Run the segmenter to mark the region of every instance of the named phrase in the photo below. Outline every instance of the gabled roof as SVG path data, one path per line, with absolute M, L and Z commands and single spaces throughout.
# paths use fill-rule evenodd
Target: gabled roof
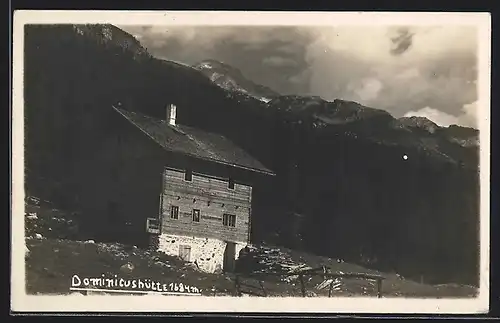
M 275 174 L 241 148 L 220 134 L 211 133 L 195 128 L 182 125 L 171 126 L 165 121 L 138 113 L 114 107 L 115 110 L 166 150 L 179 153 L 214 162 L 268 174 L 273 175 Z

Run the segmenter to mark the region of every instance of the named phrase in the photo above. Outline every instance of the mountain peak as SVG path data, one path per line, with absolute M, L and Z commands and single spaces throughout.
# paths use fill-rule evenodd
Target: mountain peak
M 193 68 L 199 70 L 213 82 L 220 87 L 227 90 L 242 93 L 266 102 L 279 95 L 280 94 L 263 85 L 257 84 L 246 78 L 240 70 L 226 63 L 218 61 L 214 59 L 207 59 L 193 65 Z
M 413 116 L 409 116 L 411 117 L 402 117 L 398 119 L 397 120 L 405 127 L 421 129 L 427 131 L 431 133 L 435 133 L 436 129 L 440 128 L 438 125 L 429 119 L 425 117 Z
M 224 69 L 231 72 L 242 75 L 240 70 L 230 65 L 220 61 L 213 59 L 206 59 L 194 65 L 195 69 L 196 67 L 203 68 L 215 68 Z

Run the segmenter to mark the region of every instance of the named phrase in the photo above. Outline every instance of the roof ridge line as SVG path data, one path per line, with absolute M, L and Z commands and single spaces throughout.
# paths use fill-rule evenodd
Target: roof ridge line
M 214 158 L 210 152 L 211 157 L 200 156 L 189 152 L 181 151 L 176 151 L 170 148 L 163 145 L 153 136 L 145 130 L 138 124 L 123 112 L 124 111 L 147 118 L 154 121 L 159 122 L 163 125 L 171 129 L 174 128 L 164 123 L 161 119 L 149 116 L 139 112 L 131 111 L 124 109 L 115 107 L 113 104 L 112 108 L 116 111 L 128 121 L 131 123 L 143 133 L 157 144 L 164 149 L 168 151 L 182 154 L 196 158 L 234 167 L 270 175 L 274 176 L 275 173 L 262 164 L 245 150 L 237 145 L 231 140 L 220 134 L 204 131 L 208 134 L 220 136 L 231 143 L 237 148 L 241 150 L 249 157 L 261 164 L 262 168 L 257 168 L 249 166 L 245 166 L 239 163 L 229 162 L 222 160 Z M 192 138 L 189 134 L 185 133 L 192 141 L 200 147 L 197 143 L 197 141 L 192 139 Z M 204 149 L 206 153 L 210 150 Z M 187 126 L 185 127 L 192 128 Z

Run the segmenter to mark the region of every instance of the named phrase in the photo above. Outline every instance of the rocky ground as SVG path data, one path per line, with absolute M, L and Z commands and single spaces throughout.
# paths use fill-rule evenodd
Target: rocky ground
M 69 294 L 72 275 L 86 277 L 115 276 L 133 279 L 148 279 L 168 284 L 173 283 L 196 287 L 202 295 L 209 296 L 235 295 L 235 275 L 209 274 L 198 271 L 192 264 L 162 253 L 116 243 L 103 243 L 85 239 L 78 231 L 78 218 L 76 213 L 65 212 L 50 204 L 33 197 L 27 199 L 25 216 L 26 252 L 26 288 L 28 294 Z M 386 274 L 344 262 L 339 259 L 332 259 L 299 252 L 287 249 L 263 245 L 252 248 L 260 274 L 254 278 L 244 274 L 239 276 L 241 296 L 302 296 L 302 289 L 297 275 L 279 275 L 275 273 L 297 272 L 302 269 L 324 267 L 331 273 L 343 274 L 348 273 L 374 274 L 383 276 L 382 293 L 383 297 L 405 296 L 410 297 L 470 297 L 475 295 L 476 289 L 472 287 L 455 285 L 442 285 L 438 286 L 426 285 L 407 280 L 396 274 Z M 330 292 L 332 296 L 377 296 L 376 282 L 364 279 L 334 279 Z M 328 296 L 330 281 L 326 281 L 322 275 L 304 277 L 304 286 L 308 297 L 321 296 Z

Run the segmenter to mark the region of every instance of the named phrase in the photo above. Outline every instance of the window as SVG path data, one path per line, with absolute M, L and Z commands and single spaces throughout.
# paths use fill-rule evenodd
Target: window
M 235 227 L 236 217 L 234 214 L 224 214 L 223 217 L 223 224 L 224 226 L 228 226 Z
M 171 208 L 171 212 L 170 217 L 173 219 L 178 219 L 179 211 L 179 207 L 177 206 L 173 206 L 172 204 Z
M 187 181 L 192 181 L 192 171 L 190 170 L 186 170 L 185 173 L 185 178 L 183 178 Z
M 193 222 L 200 222 L 200 210 L 196 209 L 193 209 L 192 215 L 193 217 Z
M 230 179 L 229 178 L 228 187 L 230 189 L 234 189 L 235 187 L 235 185 L 234 180 Z

